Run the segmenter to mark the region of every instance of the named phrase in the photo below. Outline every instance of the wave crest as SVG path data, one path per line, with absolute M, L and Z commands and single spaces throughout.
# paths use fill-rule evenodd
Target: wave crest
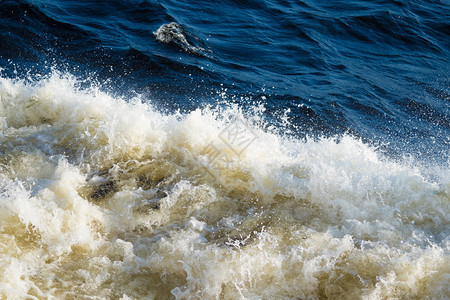
M 155 33 L 154 31 L 154 35 L 157 41 L 168 44 L 174 44 L 176 45 L 185 51 L 193 54 L 209 56 L 211 52 L 210 50 L 201 47 L 195 44 L 192 39 L 199 41 L 199 39 L 193 35 L 188 33 L 183 27 L 184 26 L 174 22 L 169 23 L 161 25 Z
M 446 277 L 449 272 L 448 239 L 449 234 L 448 177 L 439 182 L 429 182 L 421 174 L 421 169 L 380 157 L 373 148 L 349 136 L 339 139 L 297 140 L 263 130 L 261 125 L 261 108 L 255 107 L 253 112 L 243 112 L 237 107 L 199 109 L 186 114 L 164 114 L 138 99 L 119 99 L 93 88 L 85 90 L 77 89 L 77 78 L 55 74 L 48 79 L 30 83 L 6 78 L 0 78 L 0 117 L 4 122 L 0 148 L 0 275 L 0 294 L 6 297 L 69 297 L 76 295 L 104 297 L 186 297 L 190 296 L 244 298 L 256 296 L 313 298 L 354 296 L 369 298 L 438 296 L 445 294 Z M 242 132 L 237 141 L 232 136 Z

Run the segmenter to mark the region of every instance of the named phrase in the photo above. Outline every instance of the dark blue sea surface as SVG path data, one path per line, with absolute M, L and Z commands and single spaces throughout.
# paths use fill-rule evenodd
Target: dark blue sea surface
M 284 129 L 298 136 L 349 133 L 375 143 L 385 145 L 392 155 L 412 154 L 447 163 L 450 133 L 449 103 L 450 99 L 450 3 L 446 1 L 280 1 L 141 1 L 2 0 L 0 7 L 0 65 L 6 75 L 23 76 L 47 73 L 54 69 L 67 71 L 78 76 L 93 77 L 100 83 L 106 82 L 110 91 L 121 93 L 137 92 L 145 95 L 163 108 L 189 110 L 205 104 L 217 105 L 221 97 L 239 103 L 244 107 L 256 102 L 265 104 L 269 118 L 289 108 L 290 128 Z M 177 23 L 188 44 L 195 48 L 192 52 L 176 40 L 161 42 L 154 36 L 159 27 L 172 22 Z

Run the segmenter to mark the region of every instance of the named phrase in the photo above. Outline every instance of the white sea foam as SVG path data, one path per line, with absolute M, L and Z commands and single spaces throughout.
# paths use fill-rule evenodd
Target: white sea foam
M 213 299 L 258 298 L 360 298 L 364 299 L 450 297 L 449 180 L 447 167 L 435 168 L 437 182 L 426 181 L 423 169 L 381 157 L 373 148 L 349 136 L 339 139 L 297 140 L 261 130 L 260 108 L 255 107 L 254 114 L 241 112 L 238 107 L 196 110 L 187 114 L 163 114 L 138 99 L 118 99 L 93 88 L 85 90 L 78 89 L 76 78 L 56 74 L 48 79 L 30 83 L 0 77 L 0 278 L 0 295 L 6 298 L 87 297 L 132 299 L 191 298 Z M 256 138 L 250 143 L 233 144 L 230 135 L 234 121 L 242 122 L 239 129 Z M 247 146 L 243 151 L 235 151 L 237 146 Z
M 161 25 L 154 33 L 156 40 L 163 43 L 169 44 L 171 43 L 177 45 L 184 50 L 193 54 L 201 55 L 210 56 L 211 51 L 201 47 L 197 45 L 191 41 L 188 41 L 188 37 L 194 40 L 200 41 L 199 38 L 193 35 L 186 32 L 182 25 L 174 22 L 169 23 Z

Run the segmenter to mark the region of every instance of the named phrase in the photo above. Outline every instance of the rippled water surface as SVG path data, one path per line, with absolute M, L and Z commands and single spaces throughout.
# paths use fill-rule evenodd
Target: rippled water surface
M 400 299 L 449 298 L 450 254 L 449 148 L 450 136 L 450 3 L 446 1 L 211 1 L 79 0 L 1 0 L 0 9 L 0 299 Z

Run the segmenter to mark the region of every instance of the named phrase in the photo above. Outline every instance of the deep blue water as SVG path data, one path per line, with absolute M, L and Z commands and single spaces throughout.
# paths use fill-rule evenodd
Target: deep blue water
M 266 108 L 266 117 L 276 123 L 280 130 L 299 137 L 350 134 L 377 145 L 390 156 L 397 157 L 410 154 L 432 163 L 448 163 L 450 135 L 450 1 L 309 1 L 287 0 L 241 1 L 162 1 L 130 0 L 91 1 L 85 0 L 0 0 L 0 65 L 4 77 L 23 78 L 49 74 L 55 69 L 86 79 L 86 85 L 97 84 L 109 92 L 123 95 L 139 93 L 164 110 L 182 109 L 186 111 L 209 104 L 214 106 L 225 101 L 247 107 L 262 103 Z M 176 22 L 187 43 L 158 41 L 154 33 L 163 25 Z M 289 123 L 283 125 L 277 120 L 288 110 Z

